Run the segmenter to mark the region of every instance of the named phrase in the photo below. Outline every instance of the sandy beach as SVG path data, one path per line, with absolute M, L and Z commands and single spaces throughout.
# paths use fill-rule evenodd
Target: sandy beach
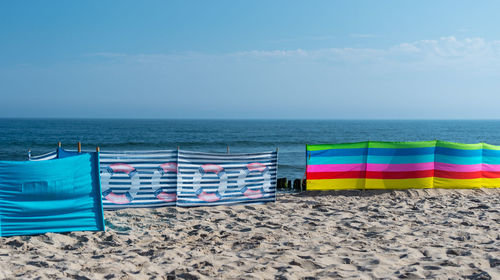
M 466 190 L 433 190 L 313 192 L 279 195 L 277 202 L 264 205 L 248 205 L 188 208 L 169 207 L 153 209 L 130 209 L 104 212 L 107 225 L 106 232 L 49 233 L 44 235 L 1 238 L 0 261 L 0 279 L 28 278 L 48 279 L 63 278 L 86 279 L 207 279 L 215 278 L 234 279 L 313 279 L 336 278 L 371 279 L 375 278 L 500 279 L 500 189 Z

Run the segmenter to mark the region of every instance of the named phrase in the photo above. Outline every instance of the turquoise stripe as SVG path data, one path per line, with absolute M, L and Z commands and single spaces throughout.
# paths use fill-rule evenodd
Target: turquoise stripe
M 410 156 L 371 156 L 373 155 L 368 156 L 368 163 L 371 164 L 405 164 L 420 163 L 433 162 L 434 160 L 434 155 L 432 154 L 426 154 L 428 155 Z
M 334 157 L 311 157 L 308 161 L 308 165 L 333 164 L 354 164 L 365 163 L 366 161 L 366 156 L 336 156 Z
M 429 155 L 411 156 L 370 156 L 348 156 L 326 157 L 312 157 L 308 162 L 309 165 L 328 164 L 357 164 L 361 163 L 390 164 L 400 164 L 434 162 L 434 154 Z
M 458 157 L 454 156 L 436 155 L 435 162 L 446 163 L 455 164 L 466 165 L 477 164 L 481 164 L 482 162 L 482 157 Z
M 462 157 L 442 155 L 431 155 L 407 156 L 367 156 L 347 156 L 325 157 L 311 157 L 308 161 L 308 165 L 331 164 L 357 164 L 366 162 L 370 164 L 408 164 L 417 163 L 436 162 L 466 165 L 485 163 L 490 164 L 500 164 L 500 158 L 494 157 L 483 158 L 481 157 Z
M 482 161 L 483 163 L 488 164 L 500 164 L 500 157 L 484 157 L 483 155 Z

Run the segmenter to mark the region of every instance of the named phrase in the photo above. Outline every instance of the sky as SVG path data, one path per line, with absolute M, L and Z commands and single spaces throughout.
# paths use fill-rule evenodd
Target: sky
M 177 1 L 0 1 L 0 118 L 137 118 L 310 119 L 500 119 L 500 1 L 362 1 L 358 0 L 342 1 L 258 1 Z

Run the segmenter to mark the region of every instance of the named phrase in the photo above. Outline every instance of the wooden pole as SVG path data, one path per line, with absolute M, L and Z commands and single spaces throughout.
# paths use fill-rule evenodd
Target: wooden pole
M 78 142 L 78 149 L 77 147 L 78 153 L 81 153 L 81 142 Z
M 96 147 L 96 152 L 100 152 L 100 147 Z
M 285 188 L 285 186 L 286 178 L 277 178 L 277 190 L 282 190 L 282 192 Z M 278 159 L 278 153 L 279 149 L 277 146 L 276 151 L 276 156 Z M 276 169 L 278 167 L 277 165 Z
M 293 188 L 294 192 L 301 192 L 301 180 L 299 179 L 295 179 L 293 182 Z
M 284 191 L 286 190 L 286 186 L 287 180 L 286 178 L 279 178 L 278 181 L 279 181 L 278 184 L 280 190 Z
M 227 154 L 231 153 L 230 152 L 229 146 L 227 146 Z

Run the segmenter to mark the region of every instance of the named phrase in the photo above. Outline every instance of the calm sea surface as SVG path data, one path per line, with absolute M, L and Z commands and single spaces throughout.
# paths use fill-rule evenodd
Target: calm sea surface
M 493 120 L 483 121 L 419 121 L 309 120 L 155 120 L 37 119 L 0 119 L 0 160 L 26 160 L 28 148 L 35 155 L 52 151 L 60 140 L 66 149 L 76 149 L 77 142 L 81 141 L 84 149 L 94 150 L 97 145 L 103 150 L 142 150 L 175 149 L 178 145 L 182 149 L 211 152 L 225 152 L 228 145 L 231 153 L 275 150 L 279 146 L 279 177 L 302 178 L 305 168 L 305 144 L 354 142 L 370 140 L 387 141 L 416 141 L 437 139 L 456 142 L 469 143 L 483 142 L 500 145 L 500 121 Z

